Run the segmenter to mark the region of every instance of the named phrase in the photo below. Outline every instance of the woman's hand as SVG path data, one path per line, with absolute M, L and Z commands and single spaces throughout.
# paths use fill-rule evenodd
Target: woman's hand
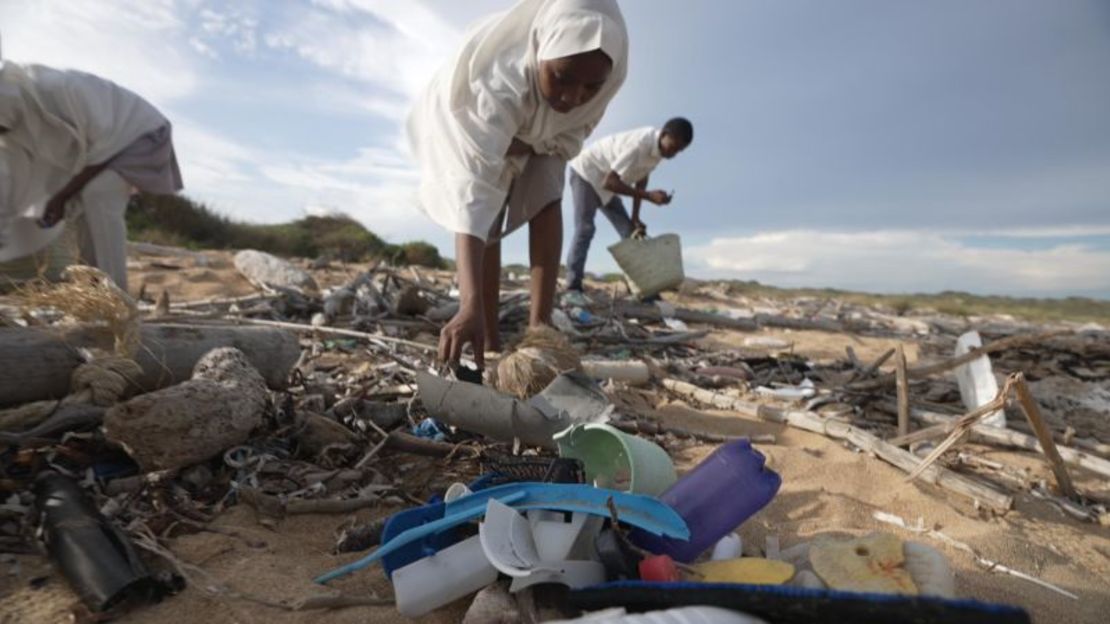
M 485 337 L 483 312 L 479 304 L 461 306 L 459 311 L 443 328 L 440 333 L 439 346 L 439 360 L 453 365 L 459 363 L 465 344 L 471 344 L 474 354 L 475 362 L 479 368 L 484 368 L 484 357 Z

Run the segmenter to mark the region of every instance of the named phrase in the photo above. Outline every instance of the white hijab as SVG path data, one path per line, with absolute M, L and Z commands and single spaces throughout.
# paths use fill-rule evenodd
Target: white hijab
M 33 253 L 50 243 L 63 230 L 61 223 L 47 230 L 40 229 L 34 221 L 42 215 L 46 202 L 84 168 L 107 161 L 145 134 L 169 123 L 158 110 L 137 95 L 109 81 L 84 72 L 58 70 L 38 65 L 23 65 L 0 60 L 0 125 L 9 130 L 0 135 L 0 261 Z M 68 212 L 73 216 L 82 210 L 78 199 Z
M 514 137 L 532 146 L 537 153 L 554 155 L 565 160 L 575 157 L 623 83 L 627 72 L 628 42 L 624 21 L 616 0 L 522 0 L 508 12 L 491 17 L 477 26 L 453 61 L 440 71 L 415 105 L 408 122 L 409 140 L 421 171 L 420 206 L 435 222 L 452 231 L 474 235 L 484 240 L 503 205 L 513 177 L 523 168 L 527 158 L 505 158 Z M 589 102 L 565 114 L 553 110 L 539 94 L 537 76 L 540 62 L 596 50 L 602 50 L 613 62 L 612 72 L 600 91 Z

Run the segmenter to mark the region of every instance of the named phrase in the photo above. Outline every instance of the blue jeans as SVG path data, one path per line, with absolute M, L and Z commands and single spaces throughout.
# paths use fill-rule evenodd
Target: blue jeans
M 567 255 L 567 289 L 572 290 L 581 290 L 588 250 L 596 230 L 594 222 L 598 209 L 606 216 L 622 239 L 627 238 L 633 233 L 632 221 L 619 196 L 615 196 L 606 204 L 602 205 L 599 196 L 592 186 L 571 168 L 570 173 L 570 185 L 574 204 L 575 232 Z

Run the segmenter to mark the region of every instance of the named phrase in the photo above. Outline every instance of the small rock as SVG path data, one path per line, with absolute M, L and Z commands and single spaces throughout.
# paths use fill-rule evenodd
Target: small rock
M 313 314 L 310 320 L 310 324 L 314 327 L 322 327 L 327 326 L 328 320 L 324 313 L 316 312 L 318 313 Z
M 278 287 L 290 288 L 300 291 L 318 291 L 317 284 L 310 274 L 287 261 L 267 253 L 254 250 L 242 250 L 235 255 L 233 260 L 235 268 L 249 280 L 255 283 Z
M 305 417 L 305 425 L 298 437 L 298 442 L 303 453 L 309 456 L 314 456 L 320 453 L 326 447 L 333 444 L 353 444 L 358 442 L 358 436 L 339 423 L 320 414 L 310 413 Z

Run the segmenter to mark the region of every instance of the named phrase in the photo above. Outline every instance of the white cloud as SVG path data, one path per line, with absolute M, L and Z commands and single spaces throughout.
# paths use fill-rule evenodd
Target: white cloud
M 207 44 L 196 36 L 189 38 L 189 45 L 200 54 L 214 60 L 218 59 L 219 55 L 213 47 Z
M 420 2 L 381 2 L 373 0 L 315 0 L 316 11 L 304 12 L 267 33 L 263 40 L 273 49 L 292 51 L 308 62 L 346 77 L 364 81 L 391 92 L 410 97 L 426 84 L 436 69 L 444 60 L 461 33 Z
M 235 50 L 240 53 L 249 56 L 257 50 L 257 36 L 258 20 L 236 10 L 220 11 L 210 8 L 200 9 L 199 16 L 200 28 L 209 36 L 215 38 L 221 38 L 231 41 Z
M 975 292 L 1052 295 L 1110 293 L 1110 251 L 1083 244 L 1065 244 L 1046 249 L 1023 249 L 970 246 L 943 234 L 921 231 L 882 230 L 861 232 L 829 232 L 805 230 L 787 230 L 716 239 L 686 251 L 694 272 L 723 277 L 754 279 L 781 286 L 814 286 L 892 292 L 963 290 Z
M 0 22 L 3 26 L 3 55 L 14 60 L 82 70 L 108 78 L 139 93 L 158 106 L 193 92 L 199 81 L 189 48 L 183 45 L 185 25 L 179 17 L 175 0 L 125 0 L 86 2 L 74 2 L 67 0 L 6 0 L 0 3 Z

